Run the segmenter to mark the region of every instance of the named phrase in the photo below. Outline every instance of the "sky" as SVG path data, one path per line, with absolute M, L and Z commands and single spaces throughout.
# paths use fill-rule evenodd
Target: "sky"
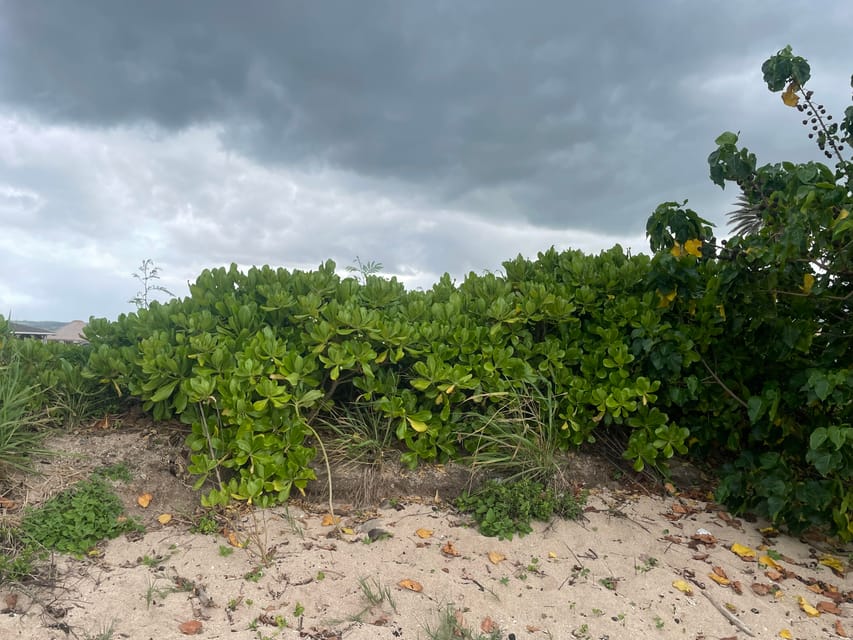
M 503 261 L 555 247 L 597 253 L 618 243 L 635 254 L 648 251 L 644 223 L 660 202 L 689 200 L 689 206 L 718 226 L 717 237 L 726 236 L 726 216 L 738 194 L 710 183 L 706 159 L 719 132 L 741 131 L 741 142 L 764 162 L 821 160 L 797 114 L 762 83 L 761 62 L 788 44 L 811 63 L 815 96 L 839 117 L 851 100 L 853 3 L 779 0 L 721 1 L 661 0 L 583 3 L 560 0 L 373 0 L 261 1 L 0 0 L 0 315 L 15 320 L 83 320 L 132 312 L 140 283 L 134 277 L 144 260 L 154 261 L 163 287 L 181 297 L 205 267 L 262 265 L 309 270 L 332 258 L 343 276 L 356 260 L 377 262 L 410 288 L 428 288 L 446 272 L 460 283 L 468 272 L 500 272 Z

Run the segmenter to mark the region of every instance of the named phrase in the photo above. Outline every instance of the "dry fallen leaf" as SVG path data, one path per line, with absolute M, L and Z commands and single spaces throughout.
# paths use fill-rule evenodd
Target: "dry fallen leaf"
M 238 548 L 242 548 L 243 544 L 239 540 L 235 532 L 225 530 L 224 534 L 228 541 L 231 545 Z
M 812 585 L 807 585 L 806 588 L 807 589 L 815 593 L 819 594 L 819 595 L 823 593 L 823 590 L 819 584 L 810 584 Z
M 548 554 L 548 558 L 551 559 L 556 559 L 558 558 L 558 554 L 557 553 L 553 551 L 549 551 Z
M 197 620 L 191 620 L 179 624 L 178 628 L 181 633 L 187 635 L 192 635 L 199 634 L 201 631 L 203 626 L 201 622 Z
M 839 636 L 843 638 L 847 638 L 849 637 L 846 631 L 842 625 L 840 620 L 836 620 L 834 626 L 835 633 Z
M 730 584 L 730 580 L 727 578 L 719 575 L 715 573 L 708 573 L 709 577 L 714 581 L 722 586 L 726 586 Z
M 766 577 L 775 582 L 780 580 L 784 578 L 783 574 L 778 571 L 770 569 L 764 572 Z
M 824 555 L 819 561 L 819 563 L 830 568 L 836 575 L 843 578 L 845 572 L 843 563 L 838 559 L 830 555 Z
M 487 616 L 481 622 L 480 628 L 484 633 L 488 634 L 492 634 L 496 630 L 497 626 L 491 618 Z
M 672 586 L 679 590 L 687 595 L 693 595 L 693 588 L 689 583 L 681 579 L 673 581 Z
M 457 551 L 452 542 L 448 541 L 441 549 L 441 551 L 444 555 L 453 557 L 457 557 L 461 554 Z
M 820 615 L 820 612 L 814 607 L 803 597 L 799 595 L 798 600 L 800 607 L 808 616 L 812 617 L 816 617 Z
M 779 637 L 784 639 L 787 640 L 793 640 L 794 637 L 790 630 L 786 629 L 782 629 L 779 633 Z
M 819 601 L 816 606 L 816 609 L 822 613 L 830 613 L 836 615 L 841 615 L 841 610 L 834 602 L 828 601 Z
M 739 581 L 732 581 L 731 586 L 733 590 L 734 591 L 739 595 L 743 595 L 743 587 L 741 582 Z
M 172 515 L 168 513 L 164 513 L 160 515 L 159 515 L 157 519 L 158 521 L 161 525 L 165 525 L 169 523 L 172 519 Z
M 427 539 L 432 537 L 433 531 L 428 529 L 422 528 L 418 528 L 415 533 L 418 537 L 422 539 Z
M 496 551 L 488 551 L 488 557 L 491 563 L 497 565 L 506 558 L 504 555 Z
M 341 521 L 340 517 L 336 517 L 331 514 L 325 514 L 322 519 L 321 526 L 332 526 L 339 523 Z
M 783 569 L 773 558 L 767 555 L 763 555 L 758 560 L 759 564 L 761 564 L 775 570 L 780 571 Z
M 402 588 L 415 592 L 422 592 L 423 588 L 419 582 L 412 580 L 408 579 L 404 579 L 397 583 Z
M 767 595 L 771 590 L 771 586 L 766 584 L 758 583 L 753 583 L 751 586 L 752 591 L 757 595 L 762 596 Z
M 355 534 L 355 530 L 353 528 L 349 527 L 341 527 L 341 532 L 348 535 L 353 535 Z
M 542 630 L 541 629 L 541 628 L 534 625 L 526 625 L 526 630 L 530 633 L 536 633 Z
M 4 497 L 0 496 L 0 508 L 8 510 L 12 510 L 16 508 L 16 503 L 13 501 Z
M 754 550 L 748 547 L 741 545 L 737 543 L 733 543 L 730 549 L 731 551 L 740 557 L 745 560 L 751 561 L 755 559 L 756 554 Z
M 147 508 L 153 498 L 152 494 L 148 493 L 145 493 L 138 496 L 137 501 L 138 505 L 142 508 Z

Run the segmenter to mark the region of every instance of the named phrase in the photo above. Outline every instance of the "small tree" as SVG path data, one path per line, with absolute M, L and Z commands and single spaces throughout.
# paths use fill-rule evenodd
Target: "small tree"
M 131 275 L 140 282 L 142 287 L 133 298 L 127 302 L 136 305 L 137 309 L 147 309 L 151 301 L 151 296 L 154 291 L 163 292 L 173 297 L 176 295 L 163 286 L 154 282 L 160 279 L 159 272 L 159 268 L 155 266 L 153 260 L 149 259 L 144 259 L 136 272 Z
M 347 271 L 354 274 L 354 277 L 363 284 L 366 284 L 368 277 L 371 276 L 376 275 L 382 271 L 383 267 L 382 262 L 372 261 L 362 262 L 359 256 L 355 257 L 354 264 L 346 267 Z

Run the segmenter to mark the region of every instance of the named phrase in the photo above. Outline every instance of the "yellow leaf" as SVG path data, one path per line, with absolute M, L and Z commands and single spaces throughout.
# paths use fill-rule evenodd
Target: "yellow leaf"
M 407 419 L 412 428 L 418 433 L 422 433 L 428 430 L 428 425 L 424 422 L 412 419 L 411 417 L 407 417 Z
M 819 561 L 819 563 L 830 568 L 835 572 L 843 576 L 845 572 L 845 568 L 840 560 L 830 555 L 824 555 Z
M 505 560 L 505 555 L 502 554 L 496 551 L 491 551 L 488 553 L 488 557 L 491 563 L 496 565 L 500 563 L 501 561 Z
M 786 629 L 784 629 L 779 632 L 779 637 L 788 640 L 793 640 L 794 637 L 790 630 Z
M 159 515 L 157 519 L 160 524 L 165 525 L 169 523 L 172 519 L 172 515 L 168 513 L 164 513 L 160 515 Z
M 548 558 L 551 559 L 555 559 L 559 556 L 558 555 L 556 552 L 550 551 L 548 553 Z
M 670 252 L 674 257 L 680 257 L 684 254 L 683 253 L 681 245 L 677 242 L 675 242 Z
M 335 517 L 330 514 L 325 514 L 322 519 L 321 526 L 330 526 L 340 523 L 340 517 Z
M 741 545 L 737 543 L 733 543 L 730 550 L 737 555 L 746 560 L 753 560 L 755 557 L 755 551 L 748 547 Z
M 726 321 L 726 316 L 725 309 L 724 305 L 721 304 L 716 306 L 721 318 Z
M 408 579 L 404 579 L 397 583 L 399 587 L 415 592 L 422 592 L 423 588 L 421 584 L 416 581 Z
M 230 545 L 239 548 L 243 548 L 243 544 L 238 540 L 236 533 L 232 532 L 227 532 L 226 537 Z
M 449 541 L 441 548 L 441 552 L 447 556 L 454 557 L 458 557 L 460 554 L 451 541 Z
M 673 581 L 672 586 L 687 595 L 693 595 L 693 589 L 691 585 L 684 580 L 681 579 Z
M 670 292 L 665 294 L 660 291 L 656 292 L 660 299 L 659 301 L 658 308 L 667 308 L 676 297 L 677 295 L 677 289 Z
M 341 527 L 341 532 L 348 535 L 352 535 L 355 534 L 355 530 L 349 527 L 343 527 L 342 529 Z
M 772 557 L 765 555 L 766 556 L 761 556 L 758 560 L 759 563 L 779 571 L 783 568 L 779 564 L 775 562 Z
M 730 584 L 730 580 L 715 573 L 709 573 L 708 576 L 714 581 L 723 586 L 726 586 Z
M 423 539 L 427 539 L 433 536 L 433 531 L 423 528 L 419 528 L 415 533 L 419 538 Z
M 803 597 L 799 595 L 798 602 L 801 608 L 808 616 L 812 617 L 816 617 L 820 615 L 820 612 L 814 607 Z
M 701 257 L 702 255 L 701 251 L 702 241 L 698 239 L 690 239 L 685 242 L 684 247 L 684 252 L 687 254 L 692 255 L 696 257 Z
M 803 275 L 803 283 L 802 287 L 800 287 L 804 294 L 808 295 L 811 293 L 813 286 L 815 282 L 815 277 L 809 273 Z
M 796 107 L 799 101 L 799 96 L 795 93 L 791 91 L 789 86 L 789 89 L 782 93 L 782 99 L 785 105 L 792 107 Z
M 138 505 L 142 508 L 147 508 L 153 498 L 152 494 L 148 493 L 145 493 L 138 496 L 137 501 Z

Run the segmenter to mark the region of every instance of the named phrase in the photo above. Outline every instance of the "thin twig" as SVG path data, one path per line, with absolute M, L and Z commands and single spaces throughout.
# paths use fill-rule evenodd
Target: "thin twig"
M 745 408 L 748 410 L 749 408 L 748 404 L 733 392 L 717 375 L 711 368 L 705 360 L 704 358 L 700 358 L 702 362 L 715 381 L 735 400 Z
M 733 614 L 730 612 L 723 606 L 714 601 L 706 591 L 701 591 L 702 595 L 706 597 L 709 601 L 729 622 L 751 637 L 756 636 L 750 629 Z

